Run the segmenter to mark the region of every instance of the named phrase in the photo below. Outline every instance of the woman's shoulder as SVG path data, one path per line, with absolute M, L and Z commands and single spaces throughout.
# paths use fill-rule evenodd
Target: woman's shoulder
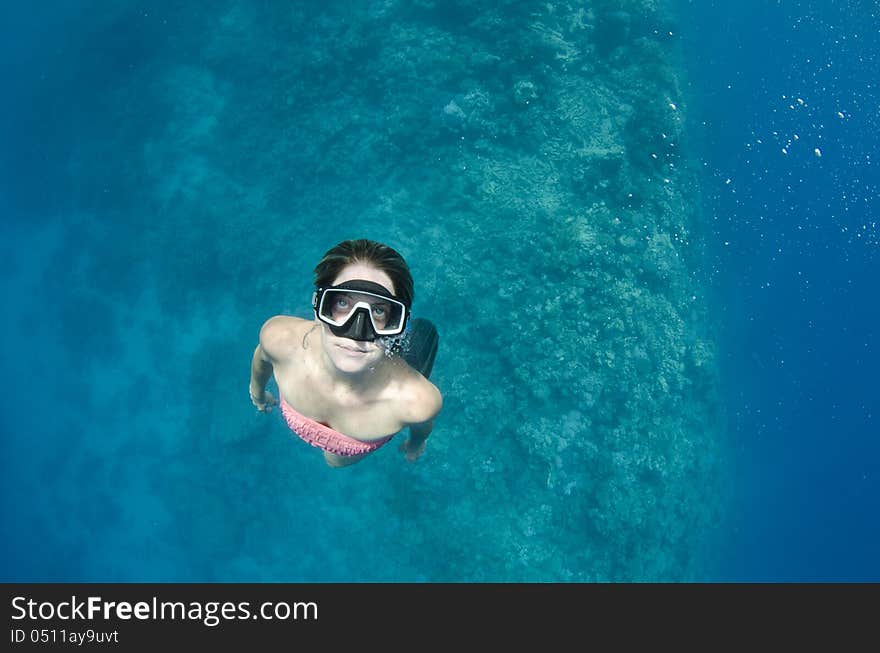
M 312 325 L 313 321 L 291 316 L 277 315 L 268 319 L 262 326 L 260 332 L 260 346 L 269 357 L 275 360 L 280 360 L 286 357 L 301 339 L 306 329 Z
M 401 415 L 402 420 L 409 424 L 426 422 L 435 418 L 442 408 L 443 400 L 440 390 L 430 381 L 421 374 L 407 365 L 408 370 L 403 377 L 399 394 Z

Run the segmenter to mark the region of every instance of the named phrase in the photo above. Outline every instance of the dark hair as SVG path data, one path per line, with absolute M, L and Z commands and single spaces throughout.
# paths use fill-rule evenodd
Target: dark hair
M 371 264 L 388 275 L 393 283 L 395 296 L 411 308 L 414 297 L 413 279 L 407 263 L 397 251 L 383 244 L 365 239 L 344 241 L 327 251 L 314 270 L 316 287 L 330 287 L 343 268 L 352 263 L 358 262 Z

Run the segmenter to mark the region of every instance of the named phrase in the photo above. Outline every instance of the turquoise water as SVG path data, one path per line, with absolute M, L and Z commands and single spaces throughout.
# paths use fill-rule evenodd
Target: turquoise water
M 7 303 L 0 340 L 7 376 L 2 397 L 4 579 L 32 581 L 672 581 L 723 578 L 731 497 L 736 495 L 718 352 L 720 309 L 711 247 L 717 235 L 697 147 L 678 17 L 666 2 L 633 1 L 562 4 L 499 2 L 254 3 L 229 0 L 204 7 L 195 3 L 68 2 L 50 11 L 4 8 L 7 99 L 2 108 L 2 276 Z M 351 468 L 329 469 L 317 451 L 290 435 L 278 413 L 256 414 L 247 393 L 250 358 L 262 322 L 277 313 L 309 317 L 312 269 L 324 251 L 344 239 L 362 237 L 383 241 L 404 254 L 416 279 L 414 314 L 434 320 L 442 339 L 432 378 L 446 399 L 423 458 L 410 466 L 392 444 Z

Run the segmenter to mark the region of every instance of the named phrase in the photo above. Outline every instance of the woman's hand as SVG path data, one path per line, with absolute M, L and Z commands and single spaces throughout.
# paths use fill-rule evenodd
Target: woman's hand
M 250 397 L 252 402 L 259 412 L 271 412 L 272 406 L 277 405 L 277 401 L 270 391 L 262 391 L 262 397 L 256 395 L 252 392 L 250 392 Z
M 425 450 L 426 446 L 426 438 L 419 438 L 415 442 L 411 436 L 410 436 L 400 445 L 399 450 L 403 452 L 407 461 L 411 463 L 416 461 L 422 454 Z

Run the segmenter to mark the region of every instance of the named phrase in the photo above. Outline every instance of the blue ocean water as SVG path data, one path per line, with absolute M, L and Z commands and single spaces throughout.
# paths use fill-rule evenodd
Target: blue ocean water
M 880 6 L 873 2 L 757 2 L 745 3 L 689 2 L 683 8 L 683 29 L 698 120 L 693 126 L 705 170 L 704 189 L 712 207 L 713 286 L 718 298 L 718 326 L 725 351 L 722 360 L 732 464 L 739 480 L 728 527 L 723 530 L 724 563 L 718 578 L 737 580 L 878 580 L 880 573 L 876 552 L 880 538 L 880 451 L 877 384 L 874 377 L 880 358 L 875 339 L 880 321 L 876 287 L 880 241 L 877 222 L 880 179 L 878 167 Z
M 253 3 L 227 0 L 207 9 L 196 3 L 73 2 L 0 9 L 4 101 L 0 107 L 0 267 L 6 301 L 0 347 L 6 373 L 0 400 L 5 581 L 462 581 L 877 580 L 878 494 L 876 291 L 877 3 L 677 3 L 602 0 L 575 5 L 486 2 Z M 407 257 L 416 281 L 415 313 L 432 318 L 442 337 L 432 378 L 446 399 L 425 456 L 412 466 L 390 445 L 350 469 L 328 469 L 317 452 L 290 436 L 278 414 L 255 415 L 246 392 L 250 359 L 261 323 L 278 312 L 308 317 L 312 268 L 326 248 L 353 236 L 385 241 Z

